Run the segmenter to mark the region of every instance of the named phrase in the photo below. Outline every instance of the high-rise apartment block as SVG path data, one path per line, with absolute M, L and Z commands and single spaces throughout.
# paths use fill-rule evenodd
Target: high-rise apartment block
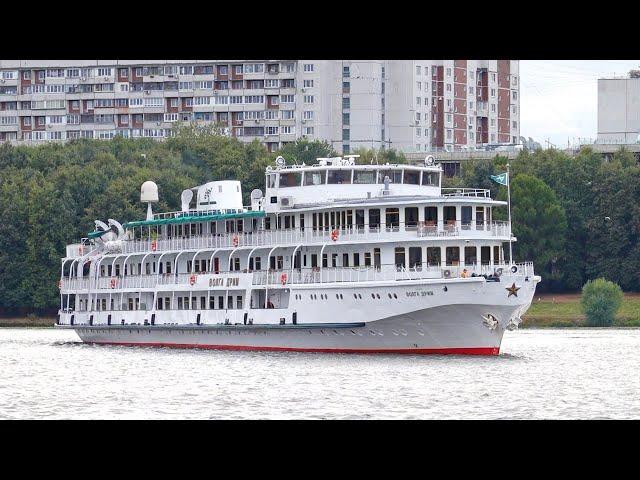
M 604 144 L 634 144 L 640 142 L 640 71 L 631 71 L 628 78 L 602 78 L 598 80 L 598 119 L 597 142 Z
M 175 122 L 213 123 L 222 126 L 228 134 L 246 142 L 257 139 L 272 151 L 300 137 L 327 140 L 338 152 L 347 153 L 359 147 L 396 149 L 411 152 L 469 149 L 488 144 L 519 143 L 519 85 L 518 60 L 394 60 L 390 61 L 252 60 L 153 61 L 121 60 L 61 61 L 13 60 L 0 62 L 0 141 L 29 144 L 78 138 L 108 139 L 115 136 L 164 138 L 170 135 Z

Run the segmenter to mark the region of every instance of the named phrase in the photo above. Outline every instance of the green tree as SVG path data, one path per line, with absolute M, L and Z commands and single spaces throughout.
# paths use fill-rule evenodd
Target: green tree
M 561 287 L 562 273 L 557 266 L 557 262 L 564 254 L 565 238 L 567 227 L 566 215 L 553 190 L 541 180 L 532 176 L 522 174 L 512 179 L 511 184 L 512 214 L 513 232 L 518 241 L 514 243 L 514 257 L 526 261 L 533 261 L 537 271 L 541 272 L 544 280 L 543 284 L 548 289 L 557 289 Z M 500 199 L 506 197 L 504 186 L 500 194 Z
M 583 287 L 582 291 L 581 304 L 586 317 L 586 322 L 588 326 L 600 327 L 611 326 L 614 320 L 616 312 L 618 311 L 622 303 L 623 295 L 622 289 L 614 282 L 608 281 L 603 278 L 599 278 L 595 280 L 589 280 Z

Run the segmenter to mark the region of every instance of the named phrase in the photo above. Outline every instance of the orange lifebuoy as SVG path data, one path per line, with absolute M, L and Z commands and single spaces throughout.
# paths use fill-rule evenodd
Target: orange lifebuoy
M 155 240 L 154 239 L 151 243 L 151 249 L 152 251 L 156 251 L 157 249 L 157 241 Z
M 193 286 L 196 282 L 196 275 L 191 275 L 189 281 L 190 285 L 192 285 Z
M 237 235 L 236 234 L 233 238 L 233 246 L 236 247 L 239 245 L 239 239 Z
M 280 277 L 280 282 L 281 280 L 282 285 L 285 285 L 287 281 L 287 275 L 286 273 L 282 273 Z
M 112 278 L 110 281 L 110 288 L 114 289 L 116 286 L 117 282 L 115 278 Z
M 337 241 L 339 234 L 339 233 L 337 229 L 333 229 L 331 233 L 331 238 L 333 242 Z

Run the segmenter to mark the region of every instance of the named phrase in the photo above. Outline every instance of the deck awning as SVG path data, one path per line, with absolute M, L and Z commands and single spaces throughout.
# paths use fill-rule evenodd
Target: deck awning
M 247 212 L 223 214 L 188 215 L 150 220 L 145 220 L 129 222 L 122 225 L 126 228 L 171 224 L 195 223 L 198 222 L 215 221 L 250 218 L 261 218 L 265 216 L 265 211 L 247 211 Z

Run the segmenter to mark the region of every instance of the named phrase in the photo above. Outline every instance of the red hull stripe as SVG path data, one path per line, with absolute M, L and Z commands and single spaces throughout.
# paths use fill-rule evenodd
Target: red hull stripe
M 284 347 L 260 346 L 220 345 L 194 344 L 145 343 L 129 342 L 86 342 L 95 344 L 149 347 L 188 348 L 222 350 L 257 351 L 282 351 L 305 352 L 330 353 L 352 353 L 369 354 L 373 353 L 408 354 L 445 354 L 468 355 L 499 355 L 499 347 L 450 348 L 437 348 L 423 349 L 419 348 L 409 349 L 354 349 L 306 348 Z

